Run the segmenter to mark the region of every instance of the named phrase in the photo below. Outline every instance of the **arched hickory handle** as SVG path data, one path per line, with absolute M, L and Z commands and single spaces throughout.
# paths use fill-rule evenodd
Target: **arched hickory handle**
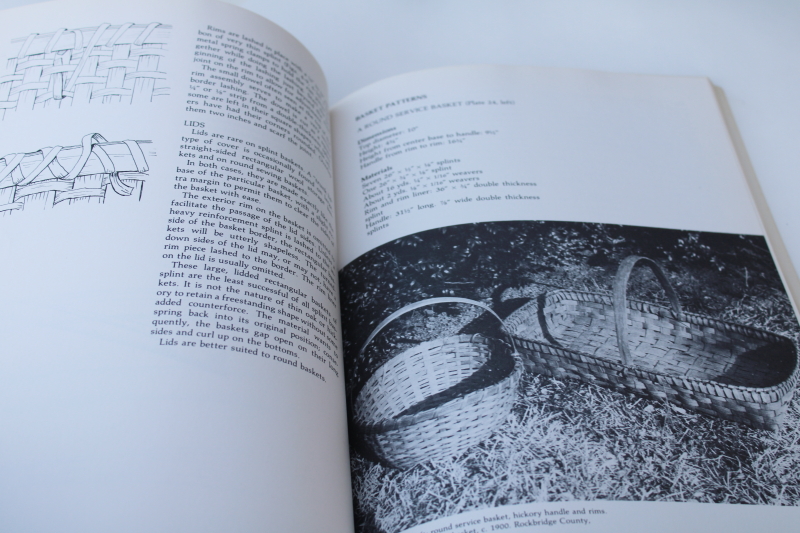
M 369 343 L 374 339 L 383 328 L 395 319 L 400 316 L 421 307 L 441 303 L 461 303 L 473 305 L 480 307 L 488 312 L 499 320 L 505 332 L 505 325 L 502 319 L 488 306 L 480 302 L 464 298 L 456 297 L 438 297 L 426 299 L 407 305 L 391 314 L 378 324 L 366 341 L 359 352 L 359 356 L 361 356 Z M 512 336 L 506 332 L 511 342 L 513 351 L 516 355 L 517 351 Z
M 651 269 L 664 289 L 670 302 L 676 320 L 683 320 L 682 309 L 676 293 L 659 264 L 649 258 L 638 256 L 628 256 L 620 264 L 614 280 L 612 297 L 615 319 L 615 325 L 618 344 L 623 364 L 627 366 L 631 365 L 632 361 L 627 340 L 627 302 L 626 291 L 631 272 L 638 263 L 642 263 Z

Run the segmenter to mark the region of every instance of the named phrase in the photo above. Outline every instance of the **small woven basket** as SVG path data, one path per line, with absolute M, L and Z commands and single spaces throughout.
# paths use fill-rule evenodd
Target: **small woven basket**
M 515 350 L 498 340 L 476 334 L 452 336 L 424 342 L 400 353 L 384 364 L 371 376 L 357 396 L 354 406 L 355 432 L 376 459 L 391 467 L 406 469 L 428 460 L 439 460 L 459 455 L 488 437 L 506 420 L 516 399 L 516 390 L 522 370 L 522 364 Z M 388 324 L 401 315 L 423 306 L 439 303 L 465 303 L 481 307 L 503 322 L 490 308 L 481 303 L 461 298 L 431 298 L 404 307 L 392 314 L 379 324 L 361 348 L 362 354 L 374 337 Z
M 778 430 L 798 379 L 798 359 L 796 346 L 788 338 L 759 329 L 721 321 L 709 317 L 682 311 L 676 294 L 658 264 L 647 258 L 631 256 L 622 261 L 616 276 L 612 295 L 560 290 L 543 295 L 520 308 L 505 320 L 529 368 L 536 372 L 560 378 L 572 378 L 673 403 L 688 409 L 734 421 L 759 429 Z M 649 266 L 663 286 L 671 303 L 671 309 L 626 299 L 626 288 L 631 271 L 639 263 Z

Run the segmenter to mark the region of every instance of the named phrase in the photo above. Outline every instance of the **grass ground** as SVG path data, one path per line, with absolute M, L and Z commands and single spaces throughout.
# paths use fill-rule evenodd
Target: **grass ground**
M 519 503 L 601 499 L 795 505 L 800 504 L 800 412 L 797 398 L 793 401 L 783 430 L 777 433 L 752 430 L 732 423 L 689 412 L 677 407 L 573 381 L 562 381 L 528 373 L 521 384 L 519 398 L 509 419 L 490 439 L 459 457 L 435 463 L 424 463 L 405 472 L 387 468 L 354 454 L 352 464 L 357 513 L 366 531 L 398 532 L 420 523 L 469 510 Z

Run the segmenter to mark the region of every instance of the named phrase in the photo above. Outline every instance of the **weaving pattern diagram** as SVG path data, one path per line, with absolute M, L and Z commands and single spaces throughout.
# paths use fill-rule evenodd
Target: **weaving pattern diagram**
M 151 142 L 131 140 L 108 142 L 101 135 L 95 133 L 84 136 L 80 145 L 64 147 L 58 146 L 44 148 L 31 153 L 16 153 L 0 158 L 0 216 L 33 209 L 48 209 L 60 204 L 67 205 L 82 202 L 106 203 L 109 197 L 132 197 L 141 198 L 143 184 L 149 169 L 142 145 Z M 115 194 L 108 195 L 109 187 Z
M 156 97 L 168 94 L 167 75 L 161 68 L 171 27 L 154 22 L 149 24 L 128 23 L 120 25 L 103 24 L 97 27 L 68 30 L 63 28 L 48 34 L 35 33 L 12 41 L 16 56 L 7 59 L 7 74 L 0 78 L 0 120 L 12 111 L 27 111 L 39 108 L 102 103 L 129 103 L 150 102 Z

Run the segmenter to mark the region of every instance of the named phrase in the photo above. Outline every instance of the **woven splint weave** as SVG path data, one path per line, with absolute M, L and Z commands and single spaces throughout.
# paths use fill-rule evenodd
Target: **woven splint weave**
M 405 469 L 429 460 L 440 460 L 456 456 L 489 437 L 508 418 L 516 398 L 516 392 L 523 365 L 513 348 L 501 341 L 476 334 L 452 336 L 424 342 L 398 354 L 380 367 L 368 380 L 355 401 L 355 432 L 374 458 L 392 467 Z M 402 314 L 425 305 L 455 302 L 477 305 L 495 314 L 481 303 L 461 298 L 433 298 L 407 306 L 394 313 L 381 323 L 367 340 L 362 351 L 384 326 Z
M 130 102 L 150 101 L 156 96 L 167 94 L 166 75 L 158 66 L 164 53 L 169 27 L 156 23 L 144 25 L 128 23 L 121 25 L 102 24 L 98 27 L 71 30 L 63 29 L 47 34 L 34 34 L 14 42 L 19 48 L 16 56 L 8 59 L 6 72 L 11 72 L 0 77 L 0 119 L 5 110 L 29 110 L 40 107 L 93 103 Z

